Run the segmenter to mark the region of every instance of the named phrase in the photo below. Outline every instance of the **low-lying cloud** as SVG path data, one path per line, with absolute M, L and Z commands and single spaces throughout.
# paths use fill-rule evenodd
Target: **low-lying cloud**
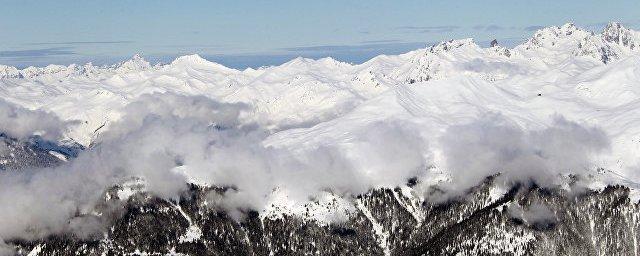
M 0 99 L 0 134 L 3 133 L 11 137 L 21 139 L 25 139 L 32 136 L 37 135 L 44 137 L 45 139 L 54 140 L 60 139 L 63 134 L 71 123 L 69 122 L 63 121 L 56 116 L 43 110 L 31 110 L 12 104 Z
M 508 214 L 513 218 L 520 220 L 529 225 L 535 228 L 543 229 L 550 226 L 555 224 L 558 220 L 556 215 L 550 208 L 545 205 L 538 202 L 534 202 L 529 205 L 526 208 L 516 203 L 509 206 L 508 210 Z
M 216 197 L 216 203 L 238 219 L 249 209 L 260 210 L 265 207 L 274 189 L 286 190 L 290 200 L 302 202 L 324 191 L 346 196 L 364 193 L 374 187 L 403 185 L 409 178 L 423 175 L 427 166 L 433 163 L 430 146 L 439 145 L 446 159 L 446 168 L 452 172 L 451 192 L 457 192 L 475 185 L 486 177 L 499 172 L 507 182 L 533 181 L 542 186 L 552 184 L 555 177 L 562 172 L 582 173 L 590 167 L 592 157 L 606 150 L 609 144 L 607 136 L 598 128 L 579 125 L 557 116 L 549 128 L 535 131 L 525 131 L 499 115 L 486 116 L 472 123 L 450 126 L 437 143 L 432 145 L 420 134 L 421 127 L 411 122 L 392 119 L 370 123 L 343 142 L 310 147 L 298 144 L 296 148 L 277 148 L 263 145 L 263 141 L 270 135 L 268 131 L 250 121 L 251 106 L 218 102 L 209 98 L 166 94 L 145 95 L 125 108 L 123 117 L 109 126 L 92 147 L 64 165 L 46 169 L 31 169 L 0 174 L 0 239 L 24 238 L 31 239 L 62 232 L 70 232 L 83 236 L 99 233 L 104 225 L 101 218 L 91 213 L 103 199 L 106 189 L 135 177 L 143 179 L 147 191 L 163 198 L 176 200 L 191 179 L 217 186 L 231 188 L 221 197 Z M 8 135 L 21 138 L 42 131 L 52 139 L 59 138 L 67 124 L 50 114 L 42 111 L 30 111 L 3 102 L 0 106 L 1 128 Z
M 91 214 L 98 203 L 103 201 L 105 189 L 134 177 L 143 178 L 147 191 L 163 198 L 177 199 L 191 177 L 220 187 L 234 187 L 222 199 L 221 206 L 238 218 L 248 209 L 262 209 L 274 188 L 286 189 L 293 200 L 304 201 L 322 191 L 331 191 L 336 194 L 345 195 L 363 193 L 374 186 L 394 186 L 417 174 L 428 160 L 426 143 L 417 137 L 416 127 L 404 123 L 380 122 L 369 125 L 364 132 L 355 134 L 349 143 L 296 150 L 267 147 L 261 143 L 270 134 L 265 130 L 243 118 L 250 110 L 247 105 L 222 103 L 203 97 L 191 97 L 169 94 L 157 94 L 144 96 L 127 106 L 123 117 L 109 126 L 92 148 L 85 151 L 67 164 L 54 168 L 0 173 L 0 203 L 4 209 L 0 214 L 0 237 L 6 239 L 17 238 L 39 238 L 53 233 L 72 232 L 86 236 L 98 231 L 100 220 Z
M 472 27 L 474 30 L 487 31 L 499 31 L 507 29 L 508 28 L 498 25 L 492 24 L 490 25 L 479 25 Z
M 104 45 L 121 44 L 125 44 L 134 43 L 134 41 L 68 41 L 64 42 L 44 42 L 30 43 L 26 45 Z
M 585 126 L 567 120 L 559 116 L 555 117 L 551 125 L 545 129 L 528 131 L 521 128 L 501 115 L 493 114 L 468 124 L 450 126 L 440 140 L 443 154 L 446 158 L 446 168 L 452 172 L 452 189 L 457 190 L 470 188 L 486 177 L 500 172 L 500 178 L 512 183 L 527 182 L 533 182 L 543 186 L 553 186 L 558 179 L 559 175 L 564 173 L 581 174 L 594 169 L 593 162 L 594 158 L 608 150 L 610 145 L 609 137 L 601 130 L 595 127 Z

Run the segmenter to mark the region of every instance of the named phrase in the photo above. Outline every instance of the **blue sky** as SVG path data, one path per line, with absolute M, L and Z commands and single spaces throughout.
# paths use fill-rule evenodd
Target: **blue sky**
M 434 42 L 451 39 L 473 37 L 481 44 L 495 38 L 510 46 L 531 35 L 536 28 L 573 22 L 580 26 L 597 31 L 608 21 L 619 21 L 632 28 L 640 28 L 640 1 L 595 1 L 590 0 L 570 1 L 505 1 L 490 0 L 486 1 L 307 1 L 170 1 L 160 0 L 100 1 L 36 1 L 0 0 L 0 63 L 18 66 L 43 65 L 50 63 L 67 64 L 74 62 L 114 63 L 138 53 L 154 61 L 169 61 L 177 55 L 196 53 L 229 66 L 240 68 L 281 63 L 298 55 L 315 58 L 331 56 L 344 61 L 360 62 L 379 54 L 396 54 L 423 47 Z

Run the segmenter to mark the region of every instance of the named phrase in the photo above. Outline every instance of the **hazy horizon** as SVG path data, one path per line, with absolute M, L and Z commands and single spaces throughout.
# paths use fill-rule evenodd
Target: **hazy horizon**
M 635 1 L 620 1 L 616 3 L 593 1 L 569 1 L 557 2 L 521 1 L 510 3 L 495 1 L 476 2 L 472 1 L 410 1 L 401 3 L 340 1 L 326 1 L 314 3 L 302 3 L 290 1 L 276 3 L 241 1 L 208 2 L 200 1 L 185 3 L 178 2 L 118 1 L 106 5 L 99 2 L 79 2 L 64 1 L 50 2 L 23 1 L 7 3 L 0 13 L 0 26 L 4 39 L 0 44 L 0 64 L 20 67 L 93 62 L 97 65 L 113 64 L 139 53 L 152 62 L 167 62 L 180 55 L 198 54 L 209 60 L 237 69 L 280 64 L 298 56 L 313 58 L 332 57 L 344 62 L 360 63 L 380 54 L 399 54 L 445 40 L 465 38 L 473 38 L 482 45 L 495 38 L 505 46 L 513 46 L 531 35 L 535 29 L 572 22 L 581 27 L 595 31 L 601 30 L 607 22 L 616 21 L 638 30 L 640 3 Z M 444 14 L 438 10 L 453 10 Z

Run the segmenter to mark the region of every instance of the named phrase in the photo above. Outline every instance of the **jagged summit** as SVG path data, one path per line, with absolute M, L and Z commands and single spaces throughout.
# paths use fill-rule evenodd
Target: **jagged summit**
M 352 66 L 350 64 L 336 60 L 331 57 L 326 57 L 319 59 L 315 59 L 307 58 L 299 56 L 277 67 L 280 69 L 285 69 L 289 68 L 298 69 L 322 68 L 330 69 L 348 66 Z
M 526 41 L 523 45 L 525 49 L 542 48 L 549 48 L 551 49 L 569 45 L 576 45 L 577 42 L 592 33 L 585 30 L 581 29 L 577 27 L 572 23 L 568 23 L 560 27 L 556 26 L 547 27 L 536 31 L 533 36 Z
M 493 39 L 490 43 L 490 47 L 494 47 L 499 46 L 498 40 L 497 39 Z
M 610 22 L 605 28 L 602 33 L 602 37 L 606 42 L 615 43 L 633 50 L 640 45 L 640 33 L 636 32 L 624 27 L 621 23 L 615 22 Z
M 429 48 L 430 53 L 437 53 L 450 51 L 454 49 L 468 47 L 479 47 L 472 38 L 465 38 L 467 39 L 451 40 L 439 43 Z
M 20 70 L 12 66 L 2 65 L 0 65 L 0 78 L 16 78 L 20 77 Z
M 524 43 L 514 48 L 522 50 L 525 54 L 533 57 L 540 56 L 549 56 L 543 58 L 548 58 L 555 55 L 585 57 L 594 59 L 606 64 L 611 62 L 639 52 L 638 47 L 640 41 L 640 37 L 638 32 L 625 28 L 622 24 L 615 22 L 609 22 L 601 33 L 595 33 L 580 28 L 571 23 L 568 23 L 560 27 L 554 26 L 541 29 L 535 32 L 535 34 Z M 566 55 L 566 53 L 571 53 L 570 55 Z
M 119 63 L 121 64 L 116 65 L 116 71 L 120 73 L 124 73 L 136 71 L 143 71 L 151 69 L 151 64 L 147 61 L 139 54 L 135 54 L 129 60 Z
M 575 55 L 580 56 L 588 56 L 597 59 L 606 64 L 614 60 L 620 59 L 633 53 L 640 52 L 640 47 L 637 46 L 640 44 L 640 33 L 631 30 L 626 28 L 619 23 L 615 22 L 610 22 L 600 34 L 591 34 L 583 38 L 578 44 L 577 49 L 574 50 Z

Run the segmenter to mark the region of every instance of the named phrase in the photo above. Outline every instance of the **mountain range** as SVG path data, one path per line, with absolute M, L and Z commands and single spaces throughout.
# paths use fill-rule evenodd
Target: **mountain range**
M 170 63 L 152 65 L 139 55 L 113 66 L 76 65 L 17 68 L 0 65 L 0 133 L 0 172 L 6 181 L 0 182 L 0 202 L 9 212 L 0 216 L 0 251 L 10 255 L 590 255 L 637 255 L 640 226 L 640 110 L 640 33 L 612 21 L 598 34 L 569 24 L 537 30 L 531 38 L 510 49 L 496 41 L 484 49 L 471 39 L 451 40 L 396 56 L 381 55 L 359 65 L 328 59 L 297 58 L 281 65 L 241 70 L 232 69 L 194 55 L 182 56 Z M 47 206 L 51 213 L 31 214 L 30 203 Z M 32 192 L 16 197 L 15 192 Z

